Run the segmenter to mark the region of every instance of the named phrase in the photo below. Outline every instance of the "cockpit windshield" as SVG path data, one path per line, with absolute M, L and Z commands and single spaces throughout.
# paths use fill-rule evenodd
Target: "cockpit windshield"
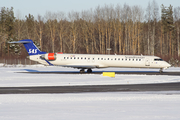
M 163 61 L 163 59 L 157 58 L 159 59 L 154 59 L 154 61 Z

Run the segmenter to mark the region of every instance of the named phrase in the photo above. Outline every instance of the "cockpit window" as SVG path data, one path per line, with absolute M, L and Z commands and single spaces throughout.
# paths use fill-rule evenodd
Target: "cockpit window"
M 163 61 L 163 59 L 154 59 L 154 61 Z

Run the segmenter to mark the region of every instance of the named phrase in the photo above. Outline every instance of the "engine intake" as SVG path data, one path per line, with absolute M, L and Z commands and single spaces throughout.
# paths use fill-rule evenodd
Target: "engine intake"
M 51 61 L 56 60 L 56 54 L 54 53 L 50 53 L 42 55 L 39 57 L 42 59 L 47 59 L 45 60 Z

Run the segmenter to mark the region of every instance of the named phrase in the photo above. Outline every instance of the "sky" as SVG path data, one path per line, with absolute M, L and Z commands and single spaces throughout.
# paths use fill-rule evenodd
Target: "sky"
M 88 10 L 92 9 L 94 10 L 97 6 L 112 5 L 116 6 L 117 4 L 124 5 L 125 3 L 131 6 L 135 5 L 139 5 L 143 8 L 145 9 L 148 5 L 148 3 L 154 1 L 152 0 L 0 0 L 0 7 L 4 7 L 8 8 L 13 7 L 14 9 L 15 18 L 16 17 L 20 18 L 22 19 L 26 17 L 24 16 L 29 14 L 33 15 L 35 18 L 39 15 L 43 16 L 49 11 L 53 13 L 59 12 L 63 11 L 61 12 L 67 13 L 73 11 L 80 12 L 84 10 Z M 170 4 L 174 7 L 176 7 L 180 6 L 180 0 L 156 0 L 156 2 L 160 7 L 162 3 L 163 4 L 166 6 L 169 6 Z

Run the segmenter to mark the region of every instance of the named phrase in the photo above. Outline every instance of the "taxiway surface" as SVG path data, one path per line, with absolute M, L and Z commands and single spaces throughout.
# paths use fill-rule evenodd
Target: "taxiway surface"
M 147 84 L 139 84 L 121 85 L 94 85 L 76 86 L 51 86 L 33 87 L 0 87 L 0 94 L 29 94 L 46 93 L 75 93 L 92 92 L 127 92 L 148 91 L 180 91 L 180 84 L 179 82 L 177 83 L 165 83 Z

